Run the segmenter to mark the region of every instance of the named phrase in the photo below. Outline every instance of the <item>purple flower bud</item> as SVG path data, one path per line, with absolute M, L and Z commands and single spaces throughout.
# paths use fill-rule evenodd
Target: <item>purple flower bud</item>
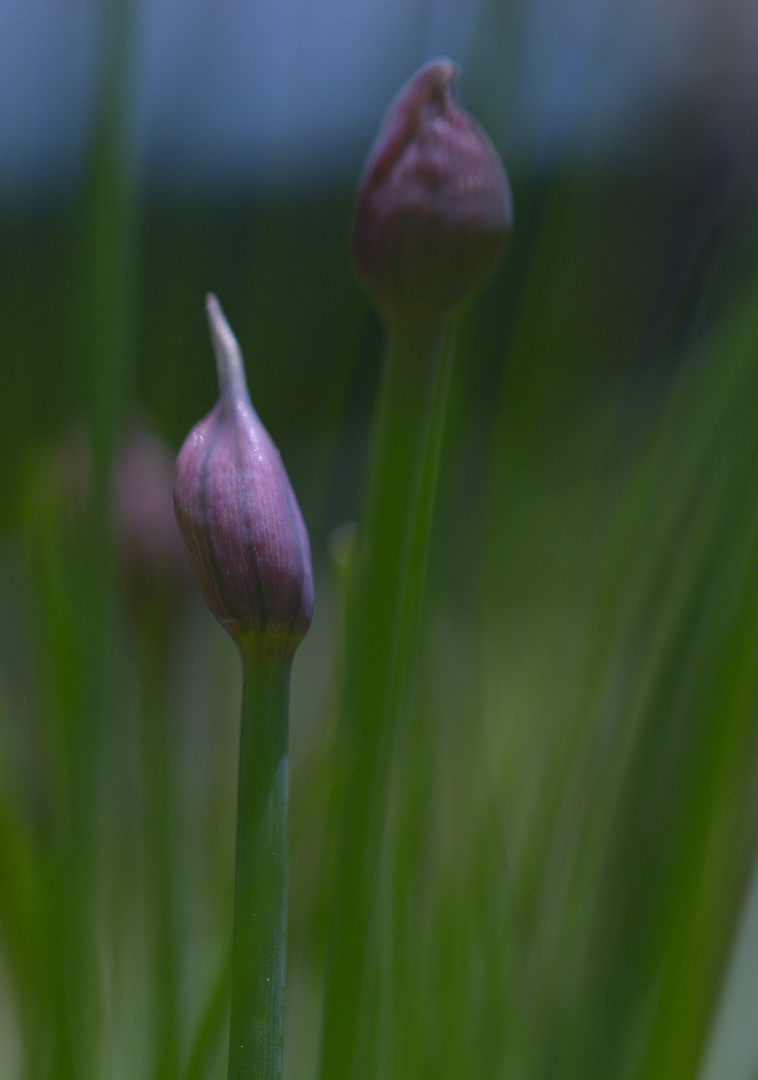
M 185 549 L 171 505 L 173 474 L 173 459 L 169 450 L 154 432 L 143 425 L 132 427 L 115 458 L 113 484 L 113 520 L 115 546 L 120 557 L 121 569 L 129 595 L 140 607 L 151 593 L 158 591 L 179 599 L 191 582 L 191 573 Z
M 217 362 L 221 398 L 211 412 L 191 430 L 177 458 L 173 495 L 177 516 L 201 590 L 211 612 L 238 644 L 250 644 L 261 651 L 285 656 L 292 653 L 310 625 L 313 605 L 313 582 L 308 535 L 280 455 L 251 404 L 238 344 L 214 295 L 208 295 L 206 305 Z
M 510 186 L 498 154 L 484 131 L 459 103 L 453 84 L 460 70 L 451 60 L 437 59 L 423 66 L 400 91 L 389 109 L 367 163 L 360 188 L 353 235 L 353 252 L 357 269 L 380 310 L 388 317 L 435 318 L 446 315 L 466 294 L 490 275 L 502 255 L 511 224 L 512 212 Z

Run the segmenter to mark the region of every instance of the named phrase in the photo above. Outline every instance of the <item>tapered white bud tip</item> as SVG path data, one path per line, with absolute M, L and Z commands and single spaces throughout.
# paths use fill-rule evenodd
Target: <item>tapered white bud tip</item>
M 249 397 L 243 361 L 238 342 L 225 316 L 217 297 L 212 292 L 206 295 L 206 310 L 216 362 L 220 394 L 222 398 L 232 397 L 236 399 L 243 395 L 246 401 Z

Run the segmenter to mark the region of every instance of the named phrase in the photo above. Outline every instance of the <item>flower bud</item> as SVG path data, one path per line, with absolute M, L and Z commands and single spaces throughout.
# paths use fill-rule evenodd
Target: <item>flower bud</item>
M 512 209 L 509 183 L 498 154 L 487 135 L 459 103 L 453 84 L 459 73 L 457 65 L 445 58 L 428 62 L 410 79 L 391 104 L 364 171 L 354 223 L 353 252 L 358 271 L 381 312 L 389 317 L 431 318 L 444 317 L 467 293 L 490 275 L 501 257 L 511 225 Z
M 130 429 L 115 458 L 112 497 L 114 541 L 126 594 L 132 608 L 136 612 L 148 609 L 152 598 L 159 593 L 165 600 L 178 604 L 190 585 L 192 577 L 188 559 L 171 505 L 173 474 L 173 459 L 169 450 L 152 430 L 139 423 Z
M 308 535 L 280 455 L 251 404 L 238 345 L 215 297 L 209 294 L 206 304 L 217 364 L 221 397 L 210 413 L 192 429 L 177 457 L 173 495 L 177 516 L 203 595 L 212 613 L 239 645 L 248 644 L 261 651 L 285 656 L 292 653 L 310 625 L 313 603 L 313 582 Z

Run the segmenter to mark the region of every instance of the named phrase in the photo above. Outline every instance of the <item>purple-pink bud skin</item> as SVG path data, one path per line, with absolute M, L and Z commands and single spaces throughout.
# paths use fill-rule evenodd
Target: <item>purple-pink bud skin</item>
M 173 458 L 169 450 L 154 433 L 144 426 L 135 426 L 129 432 L 116 457 L 113 484 L 113 499 L 115 543 L 122 560 L 124 574 L 131 589 L 138 592 L 161 587 L 179 593 L 186 588 L 191 579 L 191 573 L 185 549 L 172 508 Z
M 191 430 L 177 458 L 173 493 L 176 513 L 202 593 L 212 614 L 243 649 L 251 648 L 262 655 L 285 657 L 292 654 L 310 625 L 313 606 L 313 580 L 308 535 L 280 455 L 250 402 L 240 349 L 215 297 L 209 294 L 206 305 L 218 370 L 220 398 L 213 410 Z
M 389 108 L 363 173 L 354 225 L 353 252 L 357 270 L 381 312 L 387 317 L 435 319 L 444 316 L 492 273 L 504 250 L 512 219 L 512 203 L 509 183 L 499 155 L 483 129 L 461 106 L 453 84 L 460 71 L 451 60 L 437 59 L 423 66 L 401 90 Z

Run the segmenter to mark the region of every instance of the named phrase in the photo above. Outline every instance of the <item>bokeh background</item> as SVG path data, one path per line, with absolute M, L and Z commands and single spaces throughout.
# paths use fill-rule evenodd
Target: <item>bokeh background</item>
M 395 759 L 385 838 L 392 871 L 372 917 L 377 1025 L 355 1067 L 359 1076 L 751 1080 L 758 1074 L 758 877 L 753 879 L 758 792 L 758 8 L 747 0 L 350 0 L 0 0 L 0 1075 L 4 1078 L 215 1078 L 224 1075 L 239 676 L 234 648 L 201 607 L 171 527 L 170 457 L 217 394 L 202 297 L 216 291 L 240 340 L 256 407 L 282 452 L 311 533 L 317 580 L 317 617 L 296 661 L 293 692 L 290 938 L 286 1077 L 316 1077 L 330 903 L 329 794 L 340 676 L 343 582 L 361 501 L 383 331 L 349 268 L 349 229 L 359 171 L 388 100 L 419 63 L 444 53 L 462 64 L 461 96 L 498 146 L 514 187 L 515 226 L 504 264 L 464 317 L 458 336 L 421 648 Z

